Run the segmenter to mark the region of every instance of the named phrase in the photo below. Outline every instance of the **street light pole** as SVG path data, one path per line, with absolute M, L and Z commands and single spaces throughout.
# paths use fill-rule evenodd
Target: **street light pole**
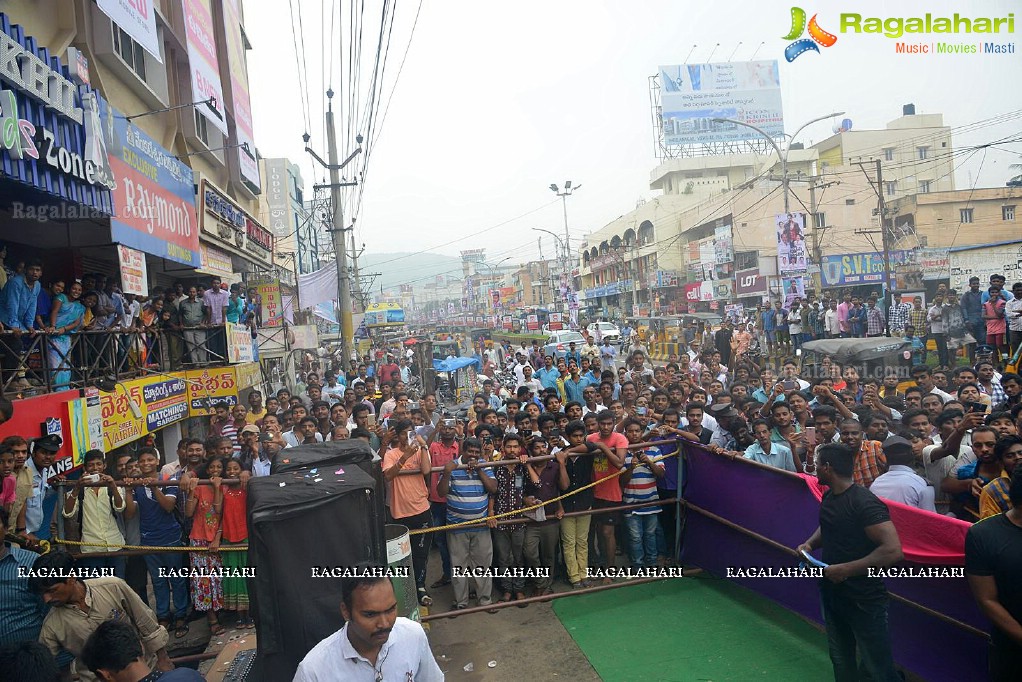
M 582 187 L 580 183 L 573 186 L 572 181 L 566 179 L 562 189 L 556 183 L 552 183 L 548 186 L 554 193 L 562 199 L 562 204 L 564 223 L 564 236 L 563 251 L 565 255 L 564 275 L 566 280 L 567 290 L 569 293 L 569 301 L 567 301 L 565 307 L 569 313 L 569 320 L 571 313 L 571 295 L 574 291 L 574 284 L 571 272 L 571 260 L 570 239 L 566 203 L 566 198 Z
M 773 137 L 760 128 L 747 122 L 726 118 L 713 118 L 712 121 L 716 123 L 730 123 L 743 126 L 754 130 L 766 139 L 777 153 L 781 164 L 781 180 L 783 189 L 784 211 L 787 215 L 790 211 L 789 200 L 789 190 L 790 184 L 787 170 L 788 152 L 790 148 L 790 144 L 782 151 Z M 805 123 L 790 136 L 791 143 L 800 132 L 810 125 L 831 118 L 842 115 L 846 112 L 835 112 L 830 114 L 815 118 Z
M 559 260 L 561 261 L 562 273 L 569 273 L 569 260 L 565 245 L 560 236 L 553 232 L 542 228 L 531 228 L 535 231 L 543 232 L 552 236 L 555 240 L 556 245 L 560 254 Z

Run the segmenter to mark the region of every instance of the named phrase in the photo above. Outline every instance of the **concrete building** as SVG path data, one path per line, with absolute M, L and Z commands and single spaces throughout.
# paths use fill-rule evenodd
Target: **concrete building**
M 319 269 L 320 265 L 319 229 L 306 207 L 304 182 L 299 167 L 285 158 L 260 159 L 264 188 L 261 203 L 260 218 L 274 233 L 276 240 L 276 262 L 294 271 L 299 275 L 309 273 Z
M 894 247 L 902 249 L 919 247 L 942 248 L 1017 240 L 1022 236 L 1022 187 L 996 187 L 925 193 L 904 197 L 887 204 L 888 219 L 893 221 L 895 236 Z
M 559 267 L 556 261 L 550 260 L 534 261 L 524 264 L 511 275 L 512 285 L 515 289 L 515 305 L 522 307 L 552 307 L 559 302 L 560 298 L 558 289 L 559 281 Z
M 881 159 L 883 163 L 884 194 L 888 201 L 909 195 L 951 191 L 955 188 L 951 127 L 943 125 L 943 114 L 916 114 L 914 105 L 908 104 L 903 106 L 903 115 L 887 124 L 883 130 L 849 130 L 837 133 L 813 147 L 819 152 L 819 165 L 822 170 L 834 167 L 846 166 L 854 169 L 856 162 Z
M 65 228 L 11 232 L 4 239 L 20 244 L 19 234 L 45 257 L 53 269 L 77 276 L 87 271 L 115 272 L 118 267 L 117 243 L 145 253 L 149 286 L 216 274 L 228 281 L 241 279 L 241 273 L 265 272 L 273 263 L 273 236 L 258 220 L 261 185 L 256 146 L 252 138 L 245 37 L 241 0 L 155 1 L 152 31 L 143 26 L 120 26 L 94 3 L 80 0 L 10 0 L 1 8 L 12 27 L 5 37 L 30 36 L 36 48 L 59 60 L 79 89 L 69 92 L 77 108 L 95 101 L 98 122 L 61 130 L 62 143 L 92 154 L 98 143 L 97 164 L 105 165 L 108 151 L 112 170 L 109 218 L 59 221 Z M 140 11 L 127 2 L 120 11 L 131 17 Z M 64 256 L 48 250 L 73 249 Z M 169 205 L 174 212 L 160 212 Z

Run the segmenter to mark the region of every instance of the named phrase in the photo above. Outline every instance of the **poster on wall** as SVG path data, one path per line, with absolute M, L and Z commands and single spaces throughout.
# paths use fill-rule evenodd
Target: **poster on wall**
M 714 260 L 716 265 L 722 265 L 733 262 L 734 258 L 733 248 L 732 225 L 725 225 L 715 228 L 714 234 Z
M 561 313 L 549 313 L 549 322 L 548 326 L 550 331 L 558 331 L 564 329 L 563 319 Z
M 805 278 L 800 275 L 795 277 L 786 277 L 781 279 L 784 296 L 784 307 L 790 309 L 793 300 L 798 297 L 801 301 L 805 299 Z
M 70 429 L 70 437 L 73 455 L 72 467 L 79 467 L 83 462 L 84 454 L 90 450 L 98 449 L 102 450 L 104 446 L 103 431 L 103 416 L 98 389 L 87 388 L 84 397 L 68 401 L 67 405 Z
M 120 270 L 122 293 L 144 296 L 148 296 L 149 292 L 148 287 L 147 267 L 144 253 L 123 245 L 118 245 L 118 255 Z
M 778 257 L 778 271 L 780 275 L 803 273 L 807 270 L 807 263 L 804 214 L 794 213 L 776 215 L 776 226 Z

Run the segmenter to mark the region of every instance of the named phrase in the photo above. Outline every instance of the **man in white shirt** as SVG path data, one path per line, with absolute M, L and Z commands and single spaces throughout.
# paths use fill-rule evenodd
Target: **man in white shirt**
M 341 612 L 346 624 L 341 629 L 320 642 L 307 654 L 297 669 L 293 682 L 402 682 L 409 679 L 418 682 L 443 682 L 444 676 L 432 654 L 426 634 L 419 623 L 397 615 L 397 601 L 390 577 L 353 577 L 341 579 L 342 599 Z
M 841 332 L 840 325 L 840 313 L 838 310 L 838 304 L 836 300 L 832 300 L 829 307 L 824 314 L 824 328 L 827 338 L 838 338 Z
M 935 502 L 935 490 L 911 468 L 915 458 L 911 442 L 899 436 L 890 436 L 883 443 L 883 449 L 889 466 L 887 472 L 876 478 L 870 486 L 870 491 L 879 497 L 936 513 Z
M 540 380 L 533 377 L 533 371 L 531 365 L 525 365 L 522 369 L 522 378 L 519 382 L 516 388 L 519 388 L 525 386 L 531 389 L 535 395 L 543 394 L 544 388 Z

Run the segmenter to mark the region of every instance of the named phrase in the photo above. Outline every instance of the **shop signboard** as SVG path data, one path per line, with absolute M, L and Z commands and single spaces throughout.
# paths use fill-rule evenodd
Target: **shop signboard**
M 255 286 L 257 299 L 257 324 L 261 327 L 278 327 L 283 325 L 284 321 L 280 283 L 277 279 L 272 281 L 261 283 Z
M 226 322 L 225 326 L 228 349 L 228 362 L 232 364 L 238 363 L 251 362 L 254 360 L 254 343 L 249 328 L 243 325 Z
M 734 295 L 734 281 L 730 279 L 720 279 L 712 282 L 713 288 L 713 296 L 715 300 L 721 300 L 728 301 L 732 299 Z
M 206 274 L 220 276 L 223 281 L 229 281 L 238 277 L 233 271 L 233 267 L 230 254 L 222 250 L 207 244 L 200 242 L 199 247 L 200 254 L 201 268 Z
M 269 213 L 269 228 L 277 238 L 284 238 L 290 235 L 294 230 L 291 219 L 292 213 L 288 188 L 288 182 L 287 159 L 267 159 L 264 164 L 266 173 L 265 186 L 265 198 Z
M 824 256 L 821 265 L 821 278 L 823 287 L 852 286 L 866 284 L 882 284 L 885 266 L 883 255 L 878 253 L 859 253 Z M 899 250 L 891 252 L 892 276 L 895 266 L 908 262 L 911 258 L 912 251 Z
M 37 39 L 23 34 L 6 14 L 0 13 L 0 109 L 0 122 L 3 132 L 0 138 L 0 175 L 40 190 L 67 203 L 47 205 L 11 201 L 12 218 L 44 221 L 51 220 L 74 220 L 109 216 L 114 211 L 110 188 L 114 183 L 106 152 L 108 140 L 100 120 L 100 98 L 85 87 L 80 95 L 77 85 L 51 66 L 55 61 L 46 49 L 37 47 Z
M 190 417 L 214 415 L 214 405 L 223 401 L 232 407 L 238 403 L 238 385 L 235 367 L 228 366 L 193 370 L 186 371 L 185 376 L 187 388 L 188 413 Z
M 759 272 L 758 268 L 743 269 L 736 272 L 735 287 L 735 292 L 738 298 L 762 295 L 768 293 L 768 285 L 767 278 Z
M 102 418 L 104 445 L 103 449 L 107 452 L 185 418 L 188 414 L 186 381 L 180 376 L 160 376 L 123 381 L 114 393 L 100 392 L 100 402 Z M 131 405 L 132 400 L 139 409 L 139 416 L 135 415 Z
M 299 349 L 315 349 L 319 348 L 318 329 L 315 325 L 296 325 L 287 327 L 291 337 L 291 347 Z
M 922 279 L 928 281 L 944 279 L 948 278 L 950 271 L 950 256 L 948 248 L 920 248 L 916 254 L 916 259 L 922 273 Z
M 967 291 L 969 278 L 973 276 L 979 277 L 982 291 L 989 287 L 989 278 L 993 273 L 1005 276 L 1009 289 L 1014 282 L 1022 281 L 1022 241 L 1011 243 L 950 251 L 950 287 L 959 291 Z
M 105 128 L 113 133 L 108 153 L 110 167 L 116 180 L 114 191 L 115 214 L 111 219 L 111 235 L 114 241 L 140 251 L 194 267 L 200 265 L 198 230 L 196 220 L 193 178 L 192 170 L 140 129 L 125 119 L 123 113 L 101 101 Z
M 224 192 L 203 177 L 199 184 L 199 220 L 201 232 L 204 238 L 219 247 L 268 268 L 272 265 L 272 253 L 274 242 L 273 234 L 252 217 Z

